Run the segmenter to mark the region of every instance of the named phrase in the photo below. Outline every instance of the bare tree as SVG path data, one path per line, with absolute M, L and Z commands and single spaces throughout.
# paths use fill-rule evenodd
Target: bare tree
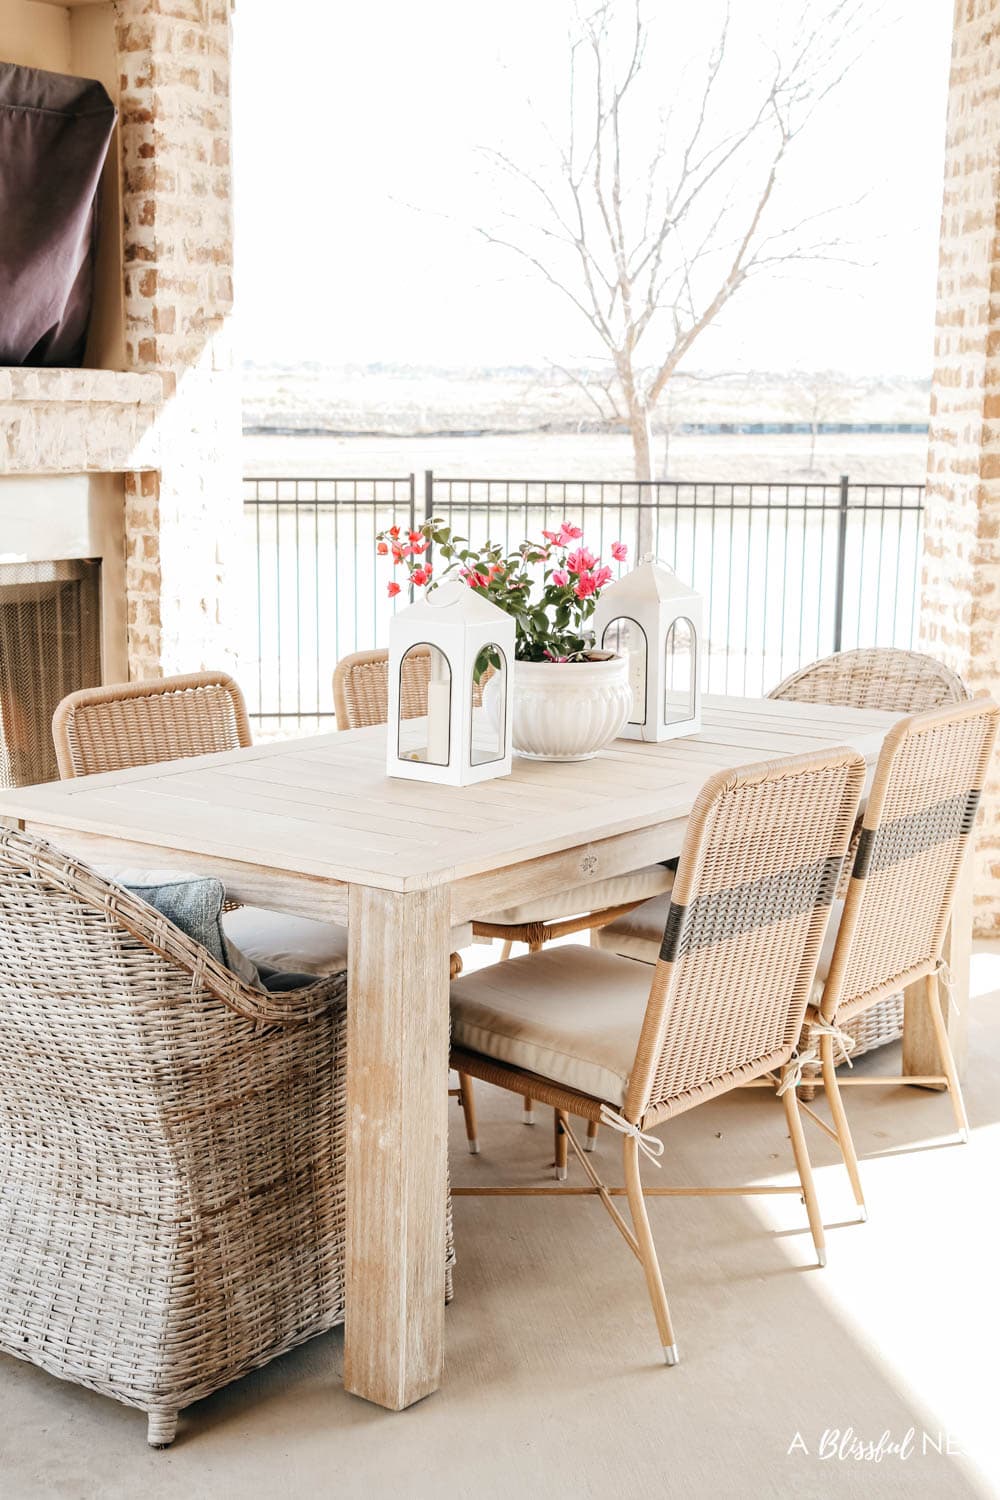
M 832 420 L 835 412 L 842 411 L 847 393 L 847 382 L 843 376 L 828 370 L 797 373 L 792 378 L 791 388 L 786 398 L 792 411 L 800 415 L 808 422 L 810 436 L 808 462 L 808 473 L 814 473 L 816 441 L 822 423 Z
M 484 238 L 519 257 L 584 319 L 604 370 L 590 379 L 567 370 L 605 421 L 629 426 L 637 480 L 653 478 L 650 422 L 670 381 L 701 335 L 753 277 L 799 261 L 844 258 L 839 239 L 825 237 L 821 223 L 828 213 L 778 219 L 783 173 L 790 152 L 819 104 L 837 86 L 854 60 L 862 19 L 872 8 L 862 0 L 803 0 L 800 16 L 754 88 L 743 67 L 735 91 L 728 76 L 743 65 L 727 10 L 723 13 L 697 88 L 675 99 L 673 109 L 648 108 L 649 93 L 661 87 L 662 70 L 640 0 L 601 0 L 590 11 L 578 10 L 569 51 L 568 119 L 563 135 L 546 128 L 542 165 L 529 167 L 515 154 L 496 148 L 485 153 L 499 190 L 497 220 L 475 227 Z M 733 94 L 742 100 L 742 114 L 734 121 Z

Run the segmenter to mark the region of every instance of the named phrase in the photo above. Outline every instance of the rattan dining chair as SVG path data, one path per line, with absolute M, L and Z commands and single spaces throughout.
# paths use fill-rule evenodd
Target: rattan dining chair
M 473 920 L 472 931 L 475 938 L 503 941 L 502 958 L 509 959 L 514 942 L 524 942 L 532 953 L 540 950 L 548 941 L 583 932 L 591 932 L 621 917 L 652 896 L 670 889 L 674 873 L 658 863 L 621 876 L 596 881 L 555 894 L 543 902 L 535 901 Z M 334 669 L 333 688 L 338 728 L 355 729 L 385 723 L 388 717 L 388 651 L 382 649 L 362 651 L 343 658 Z M 403 663 L 400 687 L 401 716 L 405 718 L 419 717 L 427 713 L 427 688 L 430 670 L 430 650 L 412 649 Z M 467 1137 L 471 1152 L 478 1150 L 474 1107 L 466 1112 Z M 534 1124 L 533 1100 L 525 1098 L 523 1122 Z M 588 1149 L 592 1149 L 598 1132 L 594 1123 L 588 1127 Z M 461 1099 L 471 1099 L 471 1087 L 464 1082 L 457 1092 Z
M 858 1160 L 841 1094 L 843 1086 L 910 1083 L 947 1088 L 960 1138 L 968 1140 L 968 1120 L 940 999 L 939 982 L 949 982 L 943 952 L 957 880 L 970 843 L 976 813 L 995 742 L 1000 709 L 987 697 L 902 719 L 886 736 L 866 806 L 841 914 L 821 958 L 816 993 L 807 1012 L 800 1049 L 799 1076 L 810 1059 L 819 1061 L 834 1128 L 808 1112 L 839 1144 L 862 1218 L 867 1216 Z M 920 981 L 940 1056 L 941 1074 L 837 1078 L 837 1053 L 852 1060 L 856 1049 L 851 1023 L 890 996 Z
M 592 1188 L 642 1265 L 667 1364 L 677 1363 L 678 1352 L 646 1209 L 639 1157 L 662 1154 L 663 1144 L 649 1131 L 683 1112 L 792 1062 L 865 777 L 864 758 L 847 749 L 715 773 L 701 791 L 688 822 L 656 969 L 581 945 L 552 948 L 462 977 L 452 988 L 453 1064 L 459 1071 L 552 1105 L 556 1111 L 556 1176 L 565 1177 L 568 1143 L 584 1168 Z M 825 1238 L 794 1088 L 782 1094 L 799 1184 L 741 1189 L 660 1189 L 666 1193 L 790 1192 L 803 1194 L 818 1261 L 825 1264 Z M 630 1228 L 577 1138 L 569 1117 L 599 1120 L 622 1134 L 625 1188 L 633 1223 Z
M 232 677 L 222 672 L 203 672 L 154 680 L 83 689 L 66 696 L 57 707 L 53 720 L 53 737 L 60 776 L 64 779 L 249 747 L 253 741 L 243 692 Z M 224 922 L 226 934 L 253 962 L 281 970 L 320 975 L 343 971 L 347 965 L 347 928 L 331 923 L 228 902 Z
M 148 1413 L 148 1443 L 161 1448 L 173 1440 L 180 1410 L 344 1320 L 346 1104 L 344 974 L 278 995 L 251 990 L 151 906 L 30 834 L 0 829 L 0 1341 L 1 1351 Z M 443 1291 L 450 1296 L 450 1269 L 443 1268 Z
M 945 665 L 929 655 L 891 648 L 868 648 L 842 652 L 809 664 L 785 679 L 768 696 L 774 699 L 878 710 L 908 714 L 970 699 L 963 681 Z M 657 939 L 665 917 L 666 899 L 662 899 L 618 919 L 595 938 L 599 945 L 645 962 L 655 962 Z M 845 1029 L 854 1039 L 852 1058 L 899 1040 L 902 1035 L 904 1003 L 902 994 L 891 994 L 845 1023 Z M 806 1071 L 801 1098 L 810 1098 L 820 1070 L 818 1066 Z

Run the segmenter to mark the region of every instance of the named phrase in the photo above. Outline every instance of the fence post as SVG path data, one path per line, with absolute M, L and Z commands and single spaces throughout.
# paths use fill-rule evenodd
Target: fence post
M 838 527 L 833 648 L 835 653 L 842 650 L 845 591 L 846 554 L 849 492 L 849 479 L 847 475 L 841 475 L 839 485 Z

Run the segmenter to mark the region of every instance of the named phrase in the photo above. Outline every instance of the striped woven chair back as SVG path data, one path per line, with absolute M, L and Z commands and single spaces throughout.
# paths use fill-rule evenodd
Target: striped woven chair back
M 652 1123 L 785 1063 L 797 1043 L 834 896 L 864 785 L 865 762 L 856 752 L 845 749 L 717 773 L 705 784 L 689 820 L 625 1108 L 627 1118 Z
M 844 1016 L 883 993 L 893 993 L 935 967 L 941 956 L 956 883 L 969 841 L 996 736 L 1000 708 L 985 696 L 958 706 L 932 710 L 900 721 L 886 736 L 866 808 L 822 1005 L 823 1017 Z
M 135 767 L 192 756 L 231 750 L 251 745 L 252 739 L 245 701 L 237 683 L 226 674 L 206 672 L 151 681 L 84 689 L 67 696 L 57 707 L 53 720 L 53 736 L 60 775 L 63 779 Z
M 769 693 L 769 698 L 907 713 L 920 712 L 943 704 L 966 701 L 970 695 L 962 680 L 946 666 L 929 655 L 892 648 L 867 648 L 842 652 L 809 664 L 787 678 Z

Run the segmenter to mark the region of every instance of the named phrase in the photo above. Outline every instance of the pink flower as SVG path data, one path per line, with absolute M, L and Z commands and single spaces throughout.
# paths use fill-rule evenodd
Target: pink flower
M 400 527 L 397 524 L 389 529 L 389 535 L 394 538 L 398 538 L 400 534 Z
M 597 585 L 595 581 L 594 575 L 588 572 L 582 572 L 578 579 L 575 591 L 577 597 L 581 599 L 585 598 L 592 594 L 596 591 Z
M 558 544 L 560 540 L 560 532 L 543 529 L 542 534 L 548 541 L 554 544 Z
M 384 556 L 388 555 L 388 546 L 384 541 L 377 544 L 377 555 Z
M 401 591 L 400 584 L 394 581 L 390 581 L 387 587 L 388 597 L 392 598 L 398 595 Z
M 612 557 L 615 561 L 622 562 L 626 560 L 628 550 L 627 545 L 620 541 L 612 543 L 611 550 Z
M 557 663 L 565 663 L 569 659 L 565 656 L 558 656 L 554 654 L 546 647 L 544 654 L 549 661 Z
M 558 541 L 559 546 L 568 546 L 570 542 L 580 539 L 583 534 L 582 529 L 564 521 L 561 525 Z
M 411 575 L 411 579 L 414 584 L 418 586 L 423 586 L 428 582 L 429 576 L 425 568 L 418 568 L 414 569 Z
M 594 572 L 594 582 L 597 589 L 601 588 L 612 579 L 612 569 L 608 565 L 603 565 Z
M 569 574 L 565 569 L 555 569 L 551 576 L 552 582 L 559 587 L 566 587 L 569 583 L 570 579 Z
M 584 573 L 593 567 L 597 560 L 594 554 L 586 547 L 581 547 L 574 552 L 569 554 L 566 559 L 566 565 L 570 572 L 580 574 Z
M 412 530 L 408 532 L 408 538 L 411 543 L 418 543 L 421 539 L 421 532 Z
M 406 550 L 413 556 L 420 556 L 426 551 L 427 545 L 426 541 L 419 540 Z

